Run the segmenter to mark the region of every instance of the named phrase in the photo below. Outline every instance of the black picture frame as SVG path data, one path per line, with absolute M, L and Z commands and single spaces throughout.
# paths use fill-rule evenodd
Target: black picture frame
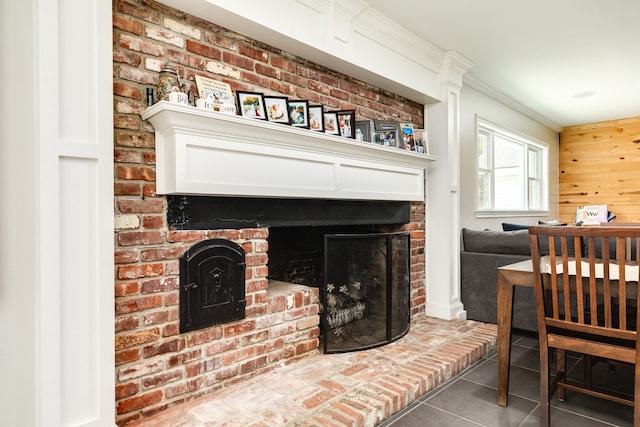
M 373 142 L 373 134 L 374 126 L 372 120 L 362 120 L 356 121 L 355 128 L 355 139 L 360 141 L 367 142 Z
M 267 119 L 270 123 L 271 122 L 286 124 L 290 124 L 290 121 L 288 111 L 288 97 L 284 96 L 268 95 L 264 95 L 264 99 Z
M 400 127 L 398 122 L 393 120 L 374 120 L 374 142 L 381 145 L 385 146 L 398 147 L 402 148 L 402 144 L 400 134 Z
M 305 128 L 309 129 L 309 104 L 307 100 L 288 100 L 288 113 L 291 126 L 296 127 Z
M 256 92 L 236 91 L 239 116 L 263 120 L 267 120 L 263 93 Z
M 355 110 L 341 110 L 336 112 L 338 120 L 339 134 L 343 137 L 353 139 L 355 139 Z
M 309 129 L 315 131 L 320 132 L 324 132 L 324 109 L 323 105 L 309 105 Z
M 324 130 L 325 134 L 340 135 L 338 124 L 338 118 L 336 112 L 323 112 L 324 121 L 323 119 Z

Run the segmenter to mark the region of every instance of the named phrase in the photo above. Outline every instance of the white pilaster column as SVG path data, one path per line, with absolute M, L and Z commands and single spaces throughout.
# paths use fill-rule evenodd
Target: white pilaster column
M 0 189 L 2 203 L 0 207 L 0 366 L 0 424 L 4 426 L 56 427 L 60 426 L 115 427 L 113 213 L 113 121 L 112 16 L 111 3 L 99 0 L 78 1 L 64 0 L 25 0 L 18 2 L 2 2 L 0 6 L 0 70 L 5 78 L 4 95 L 0 101 Z
M 473 64 L 456 52 L 447 52 L 440 75 L 441 102 L 428 106 L 425 112 L 430 154 L 438 156 L 439 160 L 430 165 L 427 182 L 426 261 L 426 315 L 445 319 L 466 318 L 466 313 L 460 299 L 459 263 L 460 259 L 459 164 L 460 134 L 460 92 L 462 85 L 462 76 Z

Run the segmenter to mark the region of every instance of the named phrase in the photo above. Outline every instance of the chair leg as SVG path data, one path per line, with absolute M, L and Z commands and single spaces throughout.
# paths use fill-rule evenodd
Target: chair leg
M 640 427 L 640 353 L 636 350 L 635 376 L 634 387 L 634 427 Z
M 540 427 L 550 427 L 550 401 L 549 366 L 549 348 L 545 345 L 541 345 L 540 352 Z
M 585 387 L 591 389 L 592 387 L 592 375 L 593 361 L 591 355 L 585 354 L 583 357 L 583 365 L 584 383 Z
M 565 388 L 560 384 L 566 380 L 566 350 L 556 349 L 557 355 L 556 354 L 557 366 L 557 372 L 556 376 L 558 380 L 557 389 L 558 397 L 559 401 L 565 401 Z

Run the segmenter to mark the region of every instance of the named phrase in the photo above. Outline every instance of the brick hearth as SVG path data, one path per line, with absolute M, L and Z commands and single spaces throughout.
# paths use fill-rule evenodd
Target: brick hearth
M 472 321 L 446 321 L 422 316 L 412 324 L 410 332 L 403 338 L 388 345 L 360 352 L 311 356 L 210 394 L 194 401 L 177 406 L 133 425 L 138 427 L 221 426 L 263 427 L 270 426 L 355 426 L 374 426 L 408 405 L 424 394 L 457 374 L 495 348 L 497 332 L 496 326 Z

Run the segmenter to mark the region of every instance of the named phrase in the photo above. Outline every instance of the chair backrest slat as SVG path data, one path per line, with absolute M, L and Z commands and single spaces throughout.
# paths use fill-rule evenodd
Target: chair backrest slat
M 590 312 L 593 313 L 597 313 L 597 287 L 595 273 L 595 237 L 590 236 L 592 237 L 588 237 L 588 252 L 589 274 L 589 278 Z M 597 323 L 597 316 L 591 316 L 591 324 L 595 326 Z
M 569 257 L 564 255 L 568 253 L 568 248 L 566 238 L 566 236 L 560 236 L 561 257 L 562 259 L 563 271 L 569 271 Z M 567 274 L 563 274 L 563 295 L 571 296 L 571 281 L 570 283 L 571 276 Z M 564 298 L 564 306 L 565 320 L 571 320 L 570 316 L 566 319 L 566 314 L 571 314 L 571 298 Z
M 611 289 L 610 277 L 609 240 L 608 238 L 601 238 L 602 257 L 603 273 L 603 278 L 604 316 L 605 327 L 610 328 L 612 325 L 611 318 L 612 314 L 611 309 L 611 297 L 610 293 Z
M 585 323 L 585 317 L 584 294 L 585 294 L 583 277 L 582 268 L 582 254 L 580 250 L 574 252 L 576 263 L 576 276 L 575 280 L 576 284 L 576 299 L 578 319 L 578 323 Z M 579 236 L 574 236 L 574 248 L 581 248 L 581 240 Z

